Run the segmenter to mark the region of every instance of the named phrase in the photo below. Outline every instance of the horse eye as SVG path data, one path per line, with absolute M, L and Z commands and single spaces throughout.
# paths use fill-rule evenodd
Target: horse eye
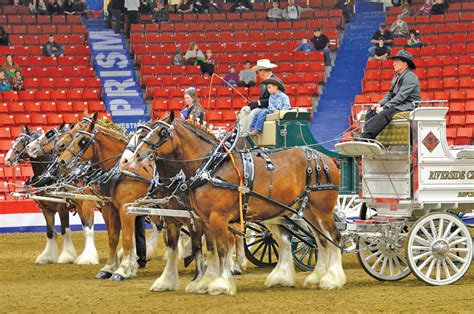
M 48 139 L 52 137 L 54 133 L 55 132 L 52 132 L 51 130 L 46 133 L 45 134 L 45 135 Z
M 163 137 L 166 135 L 166 130 L 164 129 L 163 128 L 160 132 L 160 136 Z
M 87 144 L 87 140 L 84 138 L 82 138 L 78 143 L 79 147 L 83 149 L 86 145 Z

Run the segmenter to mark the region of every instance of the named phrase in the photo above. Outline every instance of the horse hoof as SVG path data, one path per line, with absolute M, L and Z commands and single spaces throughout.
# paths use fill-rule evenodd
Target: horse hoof
M 119 274 L 116 273 L 112 275 L 109 280 L 114 281 L 123 281 L 127 278 Z
M 102 271 L 102 270 L 98 272 L 95 278 L 98 279 L 108 279 L 112 277 L 113 273 L 105 271 Z

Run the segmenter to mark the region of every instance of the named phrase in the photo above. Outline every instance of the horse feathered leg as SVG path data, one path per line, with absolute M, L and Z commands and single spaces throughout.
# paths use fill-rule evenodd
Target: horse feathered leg
M 206 238 L 207 256 L 206 261 L 207 259 L 207 267 L 204 274 L 196 284 L 194 290 L 191 292 L 200 293 L 208 293 L 208 289 L 209 285 L 212 281 L 218 277 L 219 273 L 219 259 L 215 244 L 213 235 L 209 231 L 209 226 L 204 224 L 204 231 Z
M 94 211 L 96 206 L 95 202 L 90 202 L 86 201 L 82 202 L 80 211 L 82 226 L 83 224 L 84 242 L 84 247 L 83 251 L 80 255 L 76 260 L 75 263 L 85 265 L 99 264 L 99 255 L 95 245 L 94 228 Z
M 54 229 L 54 215 L 56 214 L 48 209 L 41 208 L 46 221 L 47 227 L 47 239 L 46 245 L 42 253 L 36 258 L 35 263 L 40 264 L 57 263 L 58 259 L 58 249 L 56 239 L 56 233 Z
M 237 290 L 235 281 L 232 274 L 231 264 L 230 262 L 232 258 L 232 252 L 229 248 L 229 240 L 228 221 L 227 217 L 223 217 L 217 213 L 213 215 L 211 213 L 211 218 L 210 222 L 216 245 L 219 261 L 218 277 L 210 283 L 208 288 L 209 294 L 214 295 L 222 294 L 231 295 L 235 295 Z
M 171 223 L 167 225 L 165 240 L 167 247 L 167 262 L 164 270 L 161 276 L 155 280 L 155 281 L 149 290 L 153 291 L 164 291 L 177 290 L 179 286 L 178 261 L 178 252 L 177 247 L 179 240 L 181 224 Z
M 59 209 L 59 213 L 61 224 L 61 233 L 63 237 L 63 248 L 60 255 L 59 254 L 58 263 L 73 263 L 77 256 L 76 250 L 72 241 L 69 220 L 69 212 L 66 208 Z
M 268 276 L 264 284 L 269 287 L 276 286 L 293 286 L 295 279 L 295 271 L 291 249 L 291 243 L 289 235 L 285 232 L 283 232 L 280 226 L 276 225 L 268 224 L 267 227 L 271 231 L 274 238 L 277 242 L 279 246 L 279 258 L 278 262 L 276 266 L 273 270 Z

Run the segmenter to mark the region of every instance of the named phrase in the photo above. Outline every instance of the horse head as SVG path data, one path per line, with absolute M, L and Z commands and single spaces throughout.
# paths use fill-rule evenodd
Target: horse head
M 13 144 L 11 148 L 7 153 L 5 159 L 5 164 L 11 167 L 15 166 L 22 162 L 26 158 L 32 157 L 27 154 L 26 148 L 29 143 L 33 141 L 37 138 L 39 134 L 35 132 L 31 133 L 27 126 L 22 126 L 23 133 L 19 135 Z
M 143 140 L 156 126 L 159 119 L 158 120 L 143 123 L 139 123 L 134 135 L 132 136 L 127 145 L 121 157 L 120 166 L 121 170 L 131 170 L 129 161 L 132 159 L 134 153 L 138 146 Z
M 74 136 L 74 138 L 70 137 L 62 139 L 56 143 L 57 149 L 63 150 L 58 159 L 59 165 L 64 168 L 69 169 L 73 167 L 79 162 L 85 160 L 91 160 L 93 156 L 93 149 L 92 145 L 94 141 L 95 135 L 94 131 L 97 119 L 97 112 L 91 118 L 83 119 L 82 123 L 76 125 L 71 132 Z
M 38 138 L 28 144 L 26 148 L 26 151 L 29 156 L 33 158 L 37 158 L 47 154 L 51 154 L 53 151 L 55 141 L 63 134 L 68 130 L 65 127 L 65 123 L 63 123 L 56 128 L 51 129 L 38 137 Z
M 128 167 L 135 169 L 142 167 L 148 167 L 154 160 L 154 156 L 159 149 L 161 155 L 170 155 L 173 151 L 173 147 L 171 139 L 173 138 L 173 133 L 175 122 L 174 112 L 172 110 L 171 113 L 162 120 L 155 121 L 155 126 L 142 140 L 136 148 L 132 156 L 128 160 Z

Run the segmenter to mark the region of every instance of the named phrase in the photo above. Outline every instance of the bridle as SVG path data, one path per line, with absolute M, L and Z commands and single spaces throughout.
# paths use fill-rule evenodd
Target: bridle
M 33 154 L 38 155 L 45 152 L 45 147 L 52 142 L 55 142 L 58 137 L 62 134 L 64 133 L 55 128 L 46 132 L 44 135 L 46 139 L 45 141 L 40 141 L 40 138 L 37 139 L 35 145 L 37 145 L 32 151 Z M 54 143 L 53 145 L 53 151 L 54 149 Z
M 84 135 L 89 137 L 89 138 L 86 143 L 85 143 L 81 141 L 86 140 L 85 138 L 80 139 L 78 143 L 77 143 L 80 148 L 79 152 L 77 154 L 74 150 L 74 149 L 69 146 L 66 149 L 73 157 L 66 167 L 66 169 L 70 169 L 78 164 L 83 156 L 88 150 L 95 141 L 95 136 L 97 133 L 95 130 L 91 132 L 89 132 L 82 130 L 78 130 L 78 134 Z M 81 142 L 83 143 L 82 145 Z
M 14 154 L 15 158 L 9 162 L 11 162 L 11 164 L 18 164 L 26 160 L 24 156 L 26 148 L 30 141 L 32 141 L 36 139 L 34 136 L 38 136 L 38 134 L 33 132 L 33 136 L 31 135 L 25 134 L 27 133 L 22 133 L 15 141 L 12 146 L 11 150 Z M 26 140 L 23 144 L 23 148 L 20 150 L 16 147 L 20 141 L 24 140 Z
M 151 148 L 147 150 L 147 154 L 144 156 L 140 156 L 139 152 L 135 151 L 136 156 L 139 160 L 143 160 L 148 159 L 151 163 L 151 161 L 155 160 L 156 150 L 162 146 L 168 139 L 173 139 L 174 123 L 170 124 L 161 120 L 156 122 L 158 125 L 141 141 Z M 152 138 L 158 131 L 159 141 L 156 143 L 153 142 Z

